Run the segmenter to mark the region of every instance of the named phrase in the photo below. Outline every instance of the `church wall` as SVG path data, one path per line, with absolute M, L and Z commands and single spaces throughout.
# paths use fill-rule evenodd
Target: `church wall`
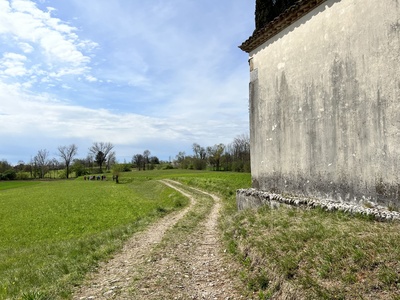
M 253 187 L 274 192 L 352 201 L 371 200 L 379 203 L 400 205 L 400 1 L 394 0 L 328 0 L 304 17 L 250 53 L 250 116 L 251 160 Z

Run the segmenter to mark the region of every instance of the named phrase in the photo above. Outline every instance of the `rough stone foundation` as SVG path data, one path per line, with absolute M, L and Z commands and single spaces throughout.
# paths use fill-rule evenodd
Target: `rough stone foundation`
M 294 197 L 289 197 L 260 190 L 251 188 L 252 189 L 240 189 L 236 191 L 237 206 L 239 210 L 257 208 L 264 205 L 268 205 L 274 208 L 284 205 L 306 208 L 315 208 L 319 207 L 327 211 L 342 211 L 351 214 L 359 214 L 368 216 L 372 216 L 379 221 L 400 221 L 400 213 L 396 211 L 391 211 L 386 207 L 380 206 L 371 202 L 367 202 L 362 205 L 324 199 L 317 199 Z

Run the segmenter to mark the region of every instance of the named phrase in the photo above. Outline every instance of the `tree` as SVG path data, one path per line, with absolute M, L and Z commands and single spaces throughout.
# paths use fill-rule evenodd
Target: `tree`
M 150 170 L 151 169 L 152 171 L 155 167 L 155 165 L 159 165 L 160 163 L 160 162 L 157 156 L 153 156 L 149 157 Z
M 8 163 L 8 161 L 3 159 L 3 160 L 0 161 L 0 173 L 2 173 L 11 169 L 12 169 L 12 167 L 10 163 Z
M 58 149 L 59 153 L 58 154 L 61 158 L 65 164 L 66 168 L 66 178 L 68 179 L 69 177 L 70 165 L 74 157 L 77 153 L 78 148 L 77 147 L 75 144 L 72 144 L 68 146 L 59 146 Z
M 1 162 L 0 160 L 0 180 L 13 180 L 17 178 L 16 172 L 11 165 L 6 160 L 2 160 Z
M 143 165 L 144 158 L 142 154 L 137 154 L 133 156 L 132 161 L 132 163 L 134 166 L 135 164 L 139 171 L 140 171 Z
M 225 149 L 225 145 L 221 143 L 222 144 L 217 144 L 212 147 L 207 147 L 207 151 L 209 159 L 210 164 L 214 167 L 216 171 L 220 171 L 221 157 Z
M 74 159 L 73 163 L 71 167 L 71 169 L 76 173 L 74 174 L 78 177 L 84 175 L 88 174 L 87 173 L 86 167 L 87 163 L 86 159 Z
M 102 171 L 102 167 L 104 162 L 106 162 L 111 151 L 114 147 L 114 145 L 108 142 L 109 143 L 99 142 L 94 142 L 92 146 L 89 149 L 90 153 L 95 157 L 95 160 L 98 164 L 100 168 L 100 174 Z
M 232 152 L 231 153 L 233 157 L 233 169 L 234 171 L 245 172 L 249 172 L 250 170 L 250 139 L 248 135 L 243 134 L 236 137 L 231 145 Z
M 90 174 L 93 170 L 94 160 L 94 155 L 91 153 L 89 153 L 86 158 L 85 161 L 84 165 L 89 168 Z
M 193 143 L 192 147 L 194 154 L 195 158 L 200 158 L 200 154 L 201 146 L 199 144 L 195 143 Z
M 45 149 L 40 149 L 37 154 L 34 158 L 35 167 L 37 168 L 37 171 L 39 171 L 39 178 L 44 178 L 44 176 L 47 172 L 49 163 L 50 162 L 48 156 L 49 156 L 49 152 Z
M 106 159 L 106 158 L 103 152 L 102 151 L 98 151 L 95 158 L 95 162 L 99 165 L 100 171 L 101 174 L 102 172 L 102 165 Z
M 144 159 L 143 166 L 143 170 L 146 170 L 146 165 L 150 164 L 149 163 L 149 157 L 151 153 L 149 150 L 145 150 L 143 153 L 143 161 Z
M 192 146 L 193 152 L 194 152 L 194 156 L 192 160 L 192 167 L 197 170 L 202 170 L 206 169 L 207 164 L 206 159 L 206 150 L 198 144 L 196 143 L 195 142 Z
M 116 162 L 116 156 L 115 151 L 111 151 L 113 152 L 110 152 L 107 158 L 106 164 L 107 170 L 110 170 L 112 166 L 116 164 L 117 160 Z

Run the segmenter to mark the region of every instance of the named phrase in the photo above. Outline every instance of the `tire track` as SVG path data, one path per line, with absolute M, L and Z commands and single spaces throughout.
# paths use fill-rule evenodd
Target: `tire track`
M 92 275 L 90 280 L 74 295 L 73 299 L 85 300 L 98 299 L 233 299 L 243 299 L 239 292 L 240 280 L 231 274 L 238 266 L 224 257 L 218 230 L 218 220 L 221 209 L 221 201 L 219 197 L 201 190 L 182 185 L 181 183 L 170 180 L 161 180 L 162 183 L 176 190 L 191 200 L 189 206 L 180 212 L 167 216 L 143 232 L 130 239 L 123 248 L 121 252 L 108 262 L 101 266 L 98 272 Z M 188 232 L 168 231 L 180 222 L 193 218 L 196 213 L 203 216 L 203 220 Z M 211 197 L 213 201 L 211 209 L 203 207 L 204 197 Z
M 121 251 L 115 255 L 112 259 L 107 262 L 100 265 L 96 273 L 90 274 L 90 276 L 83 286 L 74 294 L 73 299 L 77 299 L 81 300 L 86 299 L 109 299 L 124 290 L 129 288 L 131 280 L 137 266 L 144 263 L 144 260 L 152 248 L 161 241 L 166 231 L 173 226 L 188 213 L 195 203 L 195 199 L 190 195 L 182 190 L 176 188 L 169 183 L 163 181 L 164 184 L 177 190 L 190 199 L 189 205 L 181 211 L 166 216 L 151 226 L 143 232 L 136 234 L 126 242 Z

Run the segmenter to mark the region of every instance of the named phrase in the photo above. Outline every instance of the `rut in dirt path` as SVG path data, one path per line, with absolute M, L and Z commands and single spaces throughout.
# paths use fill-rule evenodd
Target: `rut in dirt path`
M 216 299 L 243 299 L 237 291 L 239 284 L 238 279 L 232 277 L 231 269 L 236 267 L 224 257 L 217 227 L 218 219 L 221 206 L 219 197 L 194 188 L 189 188 L 177 182 L 169 180 L 160 181 L 191 199 L 190 205 L 182 211 L 173 215 L 168 215 L 145 231 L 132 237 L 126 244 L 119 254 L 99 268 L 98 272 L 92 275 L 89 281 L 74 295 L 74 299 Z M 185 228 L 185 221 L 194 223 L 194 227 L 189 231 L 173 229 L 179 225 Z M 200 220 L 195 224 L 196 217 Z
M 96 272 L 90 275 L 88 279 L 82 287 L 74 294 L 73 299 L 108 299 L 116 294 L 129 287 L 132 279 L 132 275 L 139 264 L 143 263 L 146 256 L 155 245 L 161 241 L 166 231 L 177 223 L 193 206 L 195 201 L 188 193 L 181 192 L 190 199 L 190 205 L 183 210 L 179 212 L 171 214 L 163 218 L 151 226 L 143 232 L 136 234 L 126 242 L 122 250 L 118 253 L 109 261 L 100 265 Z M 169 187 L 171 185 L 165 182 Z

